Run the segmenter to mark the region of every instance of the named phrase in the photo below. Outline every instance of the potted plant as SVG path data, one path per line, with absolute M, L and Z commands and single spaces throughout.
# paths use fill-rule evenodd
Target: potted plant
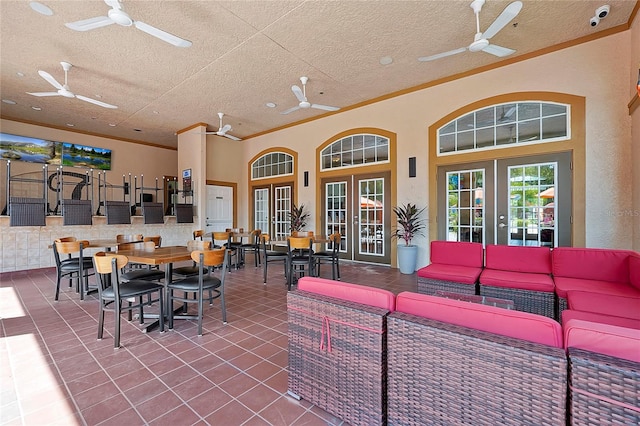
M 303 203 L 299 207 L 294 203 L 292 206 L 290 213 L 289 211 L 290 231 L 292 233 L 298 231 L 302 231 L 307 224 L 307 220 L 309 217 L 309 212 L 305 211 L 305 207 Z
M 392 232 L 392 237 L 403 240 L 405 244 L 399 244 L 397 248 L 398 258 L 398 266 L 402 274 L 413 274 L 416 269 L 418 247 L 411 244 L 412 240 L 415 236 L 422 235 L 425 228 L 425 222 L 422 216 L 425 208 L 418 209 L 415 204 L 407 203 L 406 205 L 393 207 L 393 211 L 396 215 L 397 223 L 396 229 Z

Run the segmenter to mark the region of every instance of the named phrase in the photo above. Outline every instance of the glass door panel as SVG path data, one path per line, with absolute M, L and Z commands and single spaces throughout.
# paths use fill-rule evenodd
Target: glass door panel
M 325 184 L 325 203 L 326 219 L 324 231 L 327 236 L 337 232 L 341 234 L 340 253 L 347 253 L 347 242 L 350 238 L 350 232 L 347 226 L 347 181 L 341 182 L 329 182 Z
M 359 254 L 373 256 L 385 256 L 384 235 L 384 199 L 385 195 L 384 190 L 384 179 L 380 178 L 361 180 L 359 184 L 359 198 L 358 209 L 359 225 L 358 229 L 359 237 Z
M 485 240 L 484 236 L 485 224 L 484 179 L 485 169 L 473 169 L 446 172 L 447 190 L 447 241 L 470 241 L 483 243 Z
M 254 229 L 260 229 L 264 233 L 269 233 L 269 188 L 259 188 L 254 190 Z
M 287 236 L 290 235 L 290 221 L 289 215 L 292 205 L 292 186 L 276 186 L 274 189 L 274 215 L 273 220 L 274 230 L 272 239 L 280 241 L 286 240 Z

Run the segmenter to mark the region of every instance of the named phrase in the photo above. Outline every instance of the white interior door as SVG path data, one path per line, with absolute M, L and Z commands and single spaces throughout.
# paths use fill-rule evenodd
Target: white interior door
M 233 187 L 213 185 L 207 185 L 207 202 L 206 215 L 205 232 L 225 231 L 225 229 L 233 227 Z

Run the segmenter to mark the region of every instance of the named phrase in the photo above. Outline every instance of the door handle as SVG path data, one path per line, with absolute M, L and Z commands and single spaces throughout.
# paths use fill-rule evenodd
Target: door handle
M 506 226 L 506 224 L 505 224 L 501 222 L 502 223 L 499 223 L 498 227 L 501 228 L 505 228 Z

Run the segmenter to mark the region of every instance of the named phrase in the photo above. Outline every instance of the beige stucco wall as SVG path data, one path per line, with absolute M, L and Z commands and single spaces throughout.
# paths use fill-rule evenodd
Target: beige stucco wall
M 632 211 L 633 217 L 633 249 L 640 252 L 640 99 L 636 98 L 635 103 L 635 109 L 632 116 L 632 147 L 633 187 L 633 207 Z M 638 73 L 640 69 L 640 14 L 637 14 L 632 25 L 631 34 L 631 46 L 630 50 L 631 54 L 630 63 L 629 81 L 630 87 L 629 100 L 635 96 L 635 88 L 639 77 Z
M 299 153 L 298 193 L 300 202 L 313 206 L 318 198 L 315 185 L 302 187 L 303 170 L 309 170 L 311 180 L 316 178 L 315 148 L 334 135 L 356 127 L 378 127 L 397 134 L 397 159 L 398 181 L 394 187 L 398 204 L 409 201 L 426 206 L 428 198 L 427 168 L 428 164 L 428 126 L 452 111 L 478 100 L 510 92 L 537 91 L 549 91 L 584 96 L 586 100 L 586 229 L 586 245 L 590 247 L 632 248 L 633 218 L 618 212 L 632 210 L 632 180 L 631 121 L 626 106 L 629 100 L 628 73 L 632 34 L 628 31 L 490 71 L 408 94 L 251 139 L 245 142 L 245 162 L 269 146 L 284 146 Z M 420 246 L 419 265 L 426 265 L 428 261 L 428 245 L 426 239 L 413 241 Z M 409 179 L 407 157 L 417 156 L 417 178 Z M 248 199 L 245 185 L 239 188 L 242 198 Z M 246 208 L 240 221 L 247 223 Z

